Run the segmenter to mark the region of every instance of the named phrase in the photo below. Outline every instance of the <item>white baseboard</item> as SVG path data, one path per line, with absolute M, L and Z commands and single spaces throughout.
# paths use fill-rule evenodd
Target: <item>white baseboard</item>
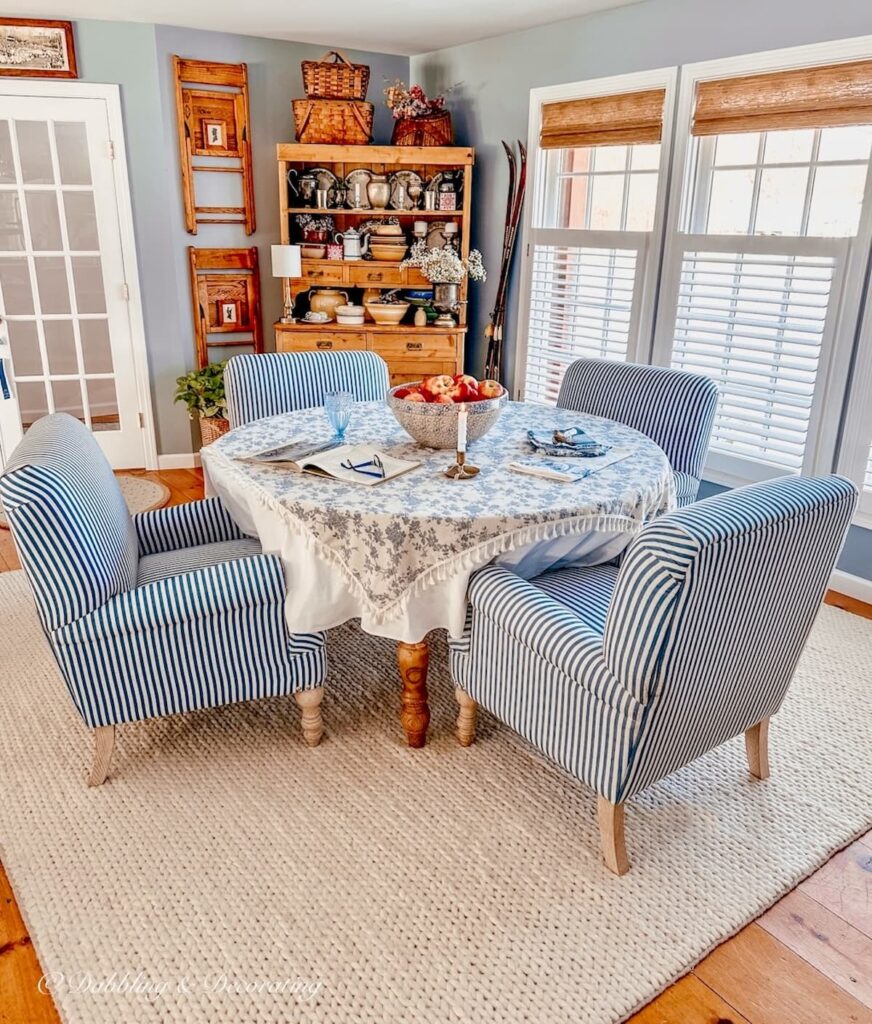
M 837 592 L 867 603 L 872 604 L 872 581 L 840 570 L 834 570 L 830 580 L 830 587 Z
M 158 466 L 159 470 L 198 468 L 201 464 L 200 453 L 177 453 L 177 454 L 158 455 Z

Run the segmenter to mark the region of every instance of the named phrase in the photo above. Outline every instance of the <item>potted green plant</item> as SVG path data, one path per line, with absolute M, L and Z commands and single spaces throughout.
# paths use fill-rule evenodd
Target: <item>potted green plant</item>
M 182 402 L 187 406 L 189 417 L 199 419 L 202 441 L 204 445 L 210 444 L 229 430 L 223 375 L 227 360 L 217 363 L 213 363 L 177 378 L 177 387 L 174 397 L 174 402 Z

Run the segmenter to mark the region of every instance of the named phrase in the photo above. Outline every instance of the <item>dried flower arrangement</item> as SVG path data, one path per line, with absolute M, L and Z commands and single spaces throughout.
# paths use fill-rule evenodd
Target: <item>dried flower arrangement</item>
M 417 268 L 433 284 L 460 284 L 467 275 L 472 281 L 486 281 L 486 273 L 481 252 L 476 249 L 471 250 L 466 261 L 451 247 L 429 248 L 424 240 L 420 239 L 412 246 L 409 256 L 400 265 L 400 269 Z
M 391 111 L 393 118 L 397 120 L 429 116 L 443 112 L 445 108 L 445 97 L 457 86 L 453 86 L 440 96 L 429 98 L 419 85 L 408 86 L 402 81 L 397 79 L 387 85 L 384 91 L 387 106 Z
M 335 219 L 330 215 L 320 216 L 316 216 L 309 214 L 299 214 L 294 218 L 301 231 L 325 231 L 331 233 L 335 230 Z

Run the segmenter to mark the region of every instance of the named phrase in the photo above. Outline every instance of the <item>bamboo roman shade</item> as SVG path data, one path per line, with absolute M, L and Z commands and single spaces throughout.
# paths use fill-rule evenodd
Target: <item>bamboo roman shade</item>
M 872 60 L 859 61 L 703 82 L 698 85 L 692 132 L 698 136 L 814 127 L 818 128 L 872 123 Z
M 654 89 L 645 91 L 547 103 L 543 105 L 539 145 L 544 149 L 567 148 L 644 143 L 656 143 L 661 140 L 665 89 Z

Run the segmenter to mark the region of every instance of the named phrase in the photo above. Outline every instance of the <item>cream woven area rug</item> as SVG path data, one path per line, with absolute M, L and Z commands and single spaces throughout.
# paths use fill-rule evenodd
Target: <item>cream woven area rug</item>
M 632 872 L 618 880 L 600 865 L 593 793 L 537 757 L 508 731 L 485 718 L 476 745 L 462 750 L 452 736 L 453 704 L 440 642 L 433 651 L 431 743 L 421 751 L 408 750 L 402 742 L 392 646 L 346 627 L 330 633 L 331 674 L 324 706 L 328 735 L 317 750 L 303 747 L 295 703 L 282 699 L 123 727 L 109 783 L 94 791 L 83 786 L 91 740 L 69 704 L 41 633 L 21 573 L 0 575 L 0 674 L 0 850 L 64 1021 L 84 1024 L 168 1021 L 305 1024 L 582 1024 L 620 1021 L 871 824 L 872 622 L 824 607 L 785 707 L 771 727 L 772 778 L 767 784 L 749 780 L 741 740 L 732 742 L 634 800 L 626 811 Z

